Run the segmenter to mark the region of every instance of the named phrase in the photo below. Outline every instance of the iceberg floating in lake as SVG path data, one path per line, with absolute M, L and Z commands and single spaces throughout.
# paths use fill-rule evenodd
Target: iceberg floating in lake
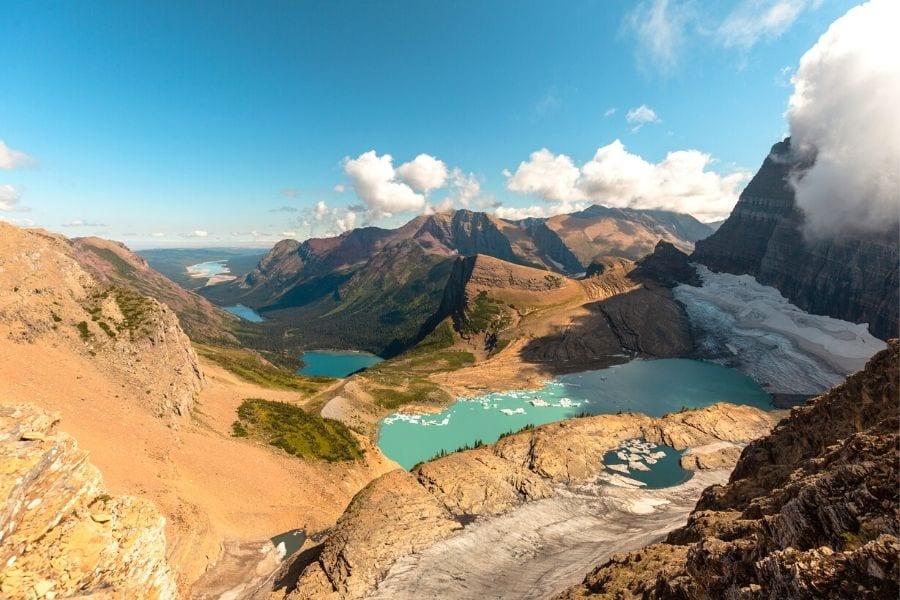
M 530 405 L 537 407 L 546 407 L 550 406 L 550 403 L 540 398 L 536 397 L 530 401 Z
M 521 414 L 526 414 L 525 409 L 520 407 L 515 409 L 510 409 L 504 408 L 499 411 L 504 414 L 509 416 Z

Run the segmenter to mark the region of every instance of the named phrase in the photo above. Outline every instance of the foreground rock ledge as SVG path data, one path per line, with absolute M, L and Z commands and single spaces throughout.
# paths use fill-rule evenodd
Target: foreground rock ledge
M 750 444 L 744 451 L 727 485 L 707 488 L 685 527 L 672 532 L 665 542 L 614 557 L 558 598 L 568 600 L 587 597 L 603 599 L 718 599 L 897 598 L 900 593 L 900 525 L 897 518 L 900 502 L 898 462 L 900 378 L 898 343 L 896 338 L 861 371 L 804 407 L 796 409 L 770 435 Z
M 410 473 L 394 470 L 371 483 L 356 496 L 325 542 L 318 559 L 306 566 L 290 599 L 362 598 L 371 593 L 398 559 L 423 550 L 441 540 L 457 535 L 473 519 L 505 514 L 530 501 L 554 496 L 563 486 L 592 482 L 603 470 L 602 455 L 629 439 L 640 437 L 681 450 L 697 447 L 707 448 L 704 461 L 694 461 L 693 466 L 708 462 L 722 466 L 738 447 L 771 431 L 776 417 L 752 407 L 718 404 L 701 409 L 654 418 L 639 414 L 604 415 L 568 420 L 510 436 L 492 445 L 451 455 L 425 464 Z M 712 453 L 726 458 L 710 458 Z
M 87 459 L 87 455 L 68 434 L 56 431 L 58 416 L 27 405 L 0 406 L 0 498 L 4 499 L 0 509 L 0 598 L 32 599 L 92 595 L 95 591 L 103 597 L 120 597 L 141 600 L 166 600 L 178 597 L 174 578 L 165 560 L 164 520 L 152 503 L 127 496 L 111 496 L 105 493 L 100 472 Z

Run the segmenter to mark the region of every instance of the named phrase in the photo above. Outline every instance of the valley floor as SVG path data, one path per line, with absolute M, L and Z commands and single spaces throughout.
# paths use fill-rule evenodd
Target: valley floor
M 684 522 L 705 487 L 727 482 L 729 470 L 697 471 L 690 480 L 675 487 L 647 490 L 600 485 L 585 487 L 579 492 L 527 503 L 510 513 L 468 526 L 462 534 L 437 543 L 423 552 L 400 559 L 391 569 L 369 600 L 454 598 L 460 600 L 495 599 L 541 599 L 549 597 L 579 582 L 594 565 L 603 563 L 614 553 L 635 549 L 662 539 L 666 533 Z

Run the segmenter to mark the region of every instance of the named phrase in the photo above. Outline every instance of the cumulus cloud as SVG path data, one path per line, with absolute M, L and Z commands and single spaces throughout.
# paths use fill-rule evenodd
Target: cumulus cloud
M 727 215 L 735 203 L 741 188 L 751 175 L 744 170 L 721 176 L 708 168 L 714 161 L 710 155 L 696 150 L 671 151 L 660 163 L 652 163 L 635 154 L 629 153 L 621 141 L 616 140 L 609 145 L 599 148 L 593 158 L 579 167 L 567 155 L 555 155 L 545 148 L 535 152 L 507 178 L 507 188 L 515 192 L 537 196 L 551 205 L 540 215 L 540 207 L 529 207 L 530 216 L 542 216 L 579 209 L 586 202 L 594 202 L 613 207 L 626 207 L 642 209 L 660 209 L 690 213 L 702 220 L 714 220 Z M 512 214 L 513 209 L 503 209 L 496 213 L 502 216 Z
M 637 132 L 644 124 L 651 123 L 658 123 L 660 120 L 655 111 L 642 103 L 640 106 L 630 109 L 626 115 L 626 121 L 633 125 L 632 132 Z
M 21 205 L 20 207 L 21 195 L 20 190 L 11 184 L 0 184 L 0 211 L 7 212 L 29 210 Z
M 822 0 L 742 0 L 729 14 L 719 26 L 716 32 L 716 39 L 723 47 L 748 50 L 762 40 L 778 38 L 790 28 L 802 12 L 811 7 L 817 7 Z
M 866 233 L 896 227 L 900 208 L 900 112 L 897 107 L 900 96 L 900 39 L 896 31 L 900 18 L 900 4 L 894 0 L 874 0 L 852 9 L 836 21 L 803 56 L 793 80 L 794 88 L 787 113 L 794 150 L 814 162 L 812 168 L 793 177 L 797 203 L 806 213 L 806 232 L 813 236 L 829 236 L 845 232 Z
M 355 193 L 366 205 L 370 212 L 376 215 L 386 216 L 401 212 L 412 211 L 421 211 L 425 206 L 426 200 L 424 195 L 416 192 L 406 183 L 398 180 L 391 155 L 387 154 L 379 156 L 372 150 L 362 154 L 356 158 L 346 158 L 344 162 L 344 171 L 351 181 Z
M 442 161 L 425 153 L 417 155 L 413 160 L 399 166 L 396 170 L 396 175 L 413 188 L 425 193 L 444 187 L 447 181 L 449 173 L 446 164 Z
M 287 238 L 295 238 L 297 234 L 295 231 L 281 231 L 280 236 Z
M 37 162 L 33 157 L 21 151 L 10 148 L 3 140 L 0 140 L 0 169 L 9 170 L 33 165 Z
M 343 184 L 338 184 L 334 186 L 333 190 L 337 193 L 343 193 L 347 190 Z
M 576 212 L 582 210 L 589 205 L 585 202 L 566 203 L 561 203 L 538 205 L 534 205 L 526 207 L 511 207 L 501 206 L 496 208 L 495 213 L 498 217 L 511 220 L 519 220 L 527 218 L 543 218 L 566 213 Z
M 208 236 L 208 231 L 204 230 L 194 230 L 184 235 L 187 237 L 204 238 Z
M 603 114 L 604 118 L 609 117 L 613 115 L 617 112 L 617 108 L 613 107 L 609 107 L 611 108 L 606 109 Z

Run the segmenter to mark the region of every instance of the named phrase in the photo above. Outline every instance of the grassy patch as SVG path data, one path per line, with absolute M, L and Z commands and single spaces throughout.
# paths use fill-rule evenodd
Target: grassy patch
M 91 340 L 92 336 L 86 321 L 81 321 L 75 325 L 76 329 L 77 329 L 82 340 L 86 342 Z
M 464 333 L 497 332 L 508 326 L 510 322 L 510 317 L 507 313 L 504 303 L 490 297 L 483 289 L 476 297 L 472 305 L 465 310 L 464 317 L 460 327 Z
M 310 414 L 295 406 L 290 404 L 259 399 L 248 399 L 243 401 L 237 412 L 240 419 L 233 424 L 233 434 L 242 437 L 255 437 L 298 457 L 336 462 L 353 461 L 362 457 L 363 451 L 356 440 L 345 425 L 337 421 Z
M 450 395 L 436 384 L 426 379 L 414 379 L 407 382 L 402 386 L 386 388 L 382 387 L 372 388 L 368 390 L 377 405 L 387 409 L 392 410 L 408 404 L 435 404 L 448 403 L 453 400 Z
M 265 361 L 258 355 L 248 350 L 200 344 L 195 343 L 194 347 L 201 356 L 233 373 L 244 380 L 271 389 L 280 389 L 296 391 L 306 395 L 313 395 L 334 381 L 329 378 L 300 376 L 287 369 L 278 367 Z

